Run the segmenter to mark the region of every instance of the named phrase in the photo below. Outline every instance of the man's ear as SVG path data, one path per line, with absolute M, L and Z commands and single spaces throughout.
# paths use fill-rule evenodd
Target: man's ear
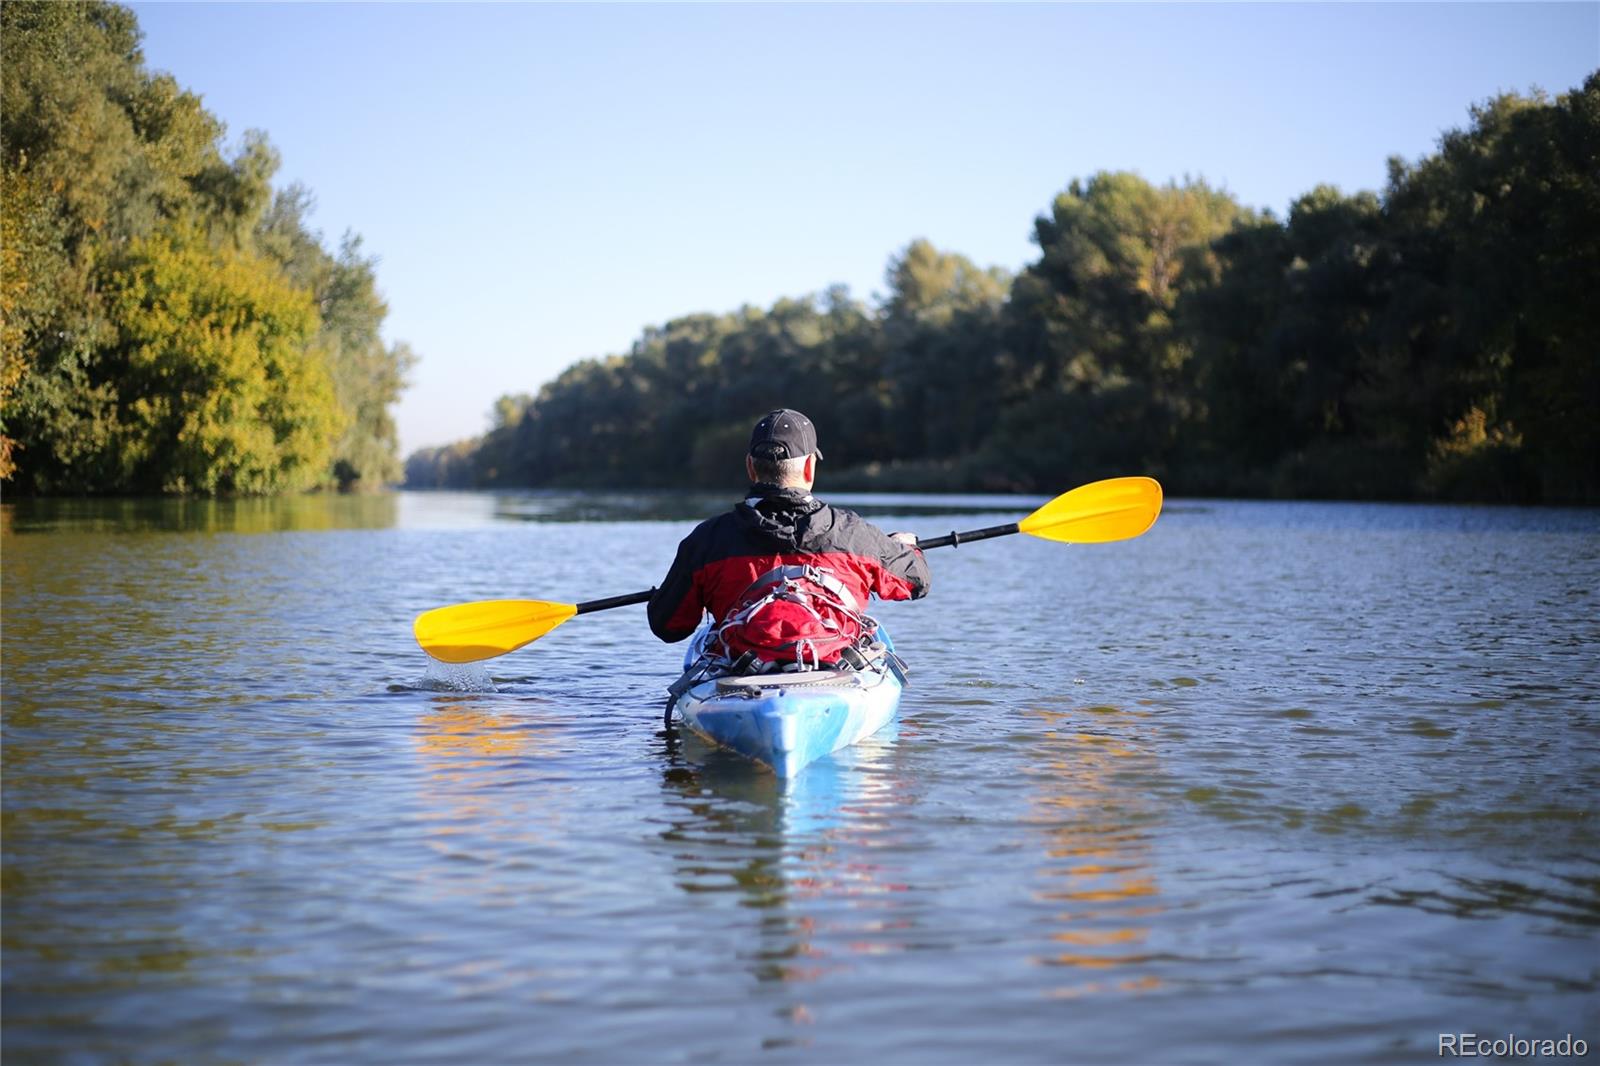
M 753 458 L 747 455 L 745 465 L 747 476 L 751 484 L 757 481 Z
M 807 455 L 803 470 L 803 476 L 808 483 L 814 483 L 815 479 L 817 458 L 814 452 Z

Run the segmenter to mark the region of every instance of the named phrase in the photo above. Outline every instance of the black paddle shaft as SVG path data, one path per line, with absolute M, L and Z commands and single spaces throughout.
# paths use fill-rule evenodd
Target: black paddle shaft
M 1010 523 L 1004 525 L 985 528 L 968 532 L 953 532 L 946 536 L 925 540 L 919 540 L 917 546 L 924 550 L 947 546 L 958 546 L 962 543 L 1015 534 L 1021 531 L 1017 523 Z M 576 604 L 576 614 L 584 614 L 647 602 L 657 590 L 653 589 Z
M 576 614 L 582 614 L 647 602 L 657 589 L 653 588 L 641 592 L 588 601 L 576 605 Z
M 1021 529 L 1017 523 L 1009 523 L 1004 525 L 985 528 L 968 532 L 954 532 L 945 536 L 923 540 L 919 538 L 917 546 L 924 550 L 947 546 L 958 546 L 962 543 L 987 539 L 1019 533 Z

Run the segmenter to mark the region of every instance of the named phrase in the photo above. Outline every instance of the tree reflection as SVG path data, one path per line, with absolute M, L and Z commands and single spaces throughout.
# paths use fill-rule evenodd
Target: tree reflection
M 160 532 L 259 533 L 393 528 L 398 522 L 399 498 L 394 494 L 322 494 L 271 497 L 210 498 L 154 497 L 126 498 L 22 498 L 0 505 L 0 527 L 7 533 L 137 533 Z

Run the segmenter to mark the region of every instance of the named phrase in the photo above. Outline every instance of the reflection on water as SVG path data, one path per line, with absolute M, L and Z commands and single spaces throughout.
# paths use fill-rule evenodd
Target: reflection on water
M 1543 875 L 1544 885 L 1493 877 L 1442 876 L 1434 878 L 1442 884 L 1437 888 L 1385 886 L 1372 893 L 1371 902 L 1382 905 L 1410 907 L 1431 913 L 1460 918 L 1479 919 L 1512 913 L 1530 916 L 1579 927 L 1600 928 L 1600 877 L 1556 873 Z
M 1149 828 L 1155 817 L 1140 786 L 1156 777 L 1147 715 L 1109 706 L 1077 707 L 1062 711 L 1039 705 L 1026 712 L 1043 731 L 1038 739 L 1039 763 L 1031 768 L 1030 780 L 1036 792 L 1031 822 L 1045 834 L 1046 861 L 1036 898 L 1059 908 L 1052 918 L 1062 927 L 1049 934 L 1057 950 L 1037 961 L 1082 972 L 1077 979 L 1052 991 L 1053 996 L 1074 996 L 1105 992 L 1149 992 L 1161 987 L 1159 977 L 1145 970 L 1150 957 L 1145 946 L 1153 921 L 1164 912 L 1153 864 Z
M 400 499 L 393 493 L 361 494 L 322 493 L 276 498 L 209 499 L 156 497 L 117 499 L 85 498 L 20 498 L 0 504 L 0 526 L 6 533 L 149 533 L 153 532 L 256 533 L 350 529 L 385 529 L 396 525 Z
M 471 895 L 480 904 L 511 904 L 521 890 L 505 881 L 498 868 L 501 862 L 528 847 L 547 843 L 560 826 L 546 823 L 550 812 L 520 789 L 537 760 L 559 753 L 558 733 L 563 716 L 561 706 L 519 699 L 514 705 L 490 699 L 466 700 L 437 697 L 416 721 L 416 752 L 421 766 L 418 824 L 427 847 L 448 865 L 428 873 L 425 880 L 450 893 Z
M 421 608 L 506 595 L 574 599 L 650 586 L 706 505 L 564 494 L 411 494 L 270 501 L 7 501 L 4 506 L 0 1010 L 7 1061 L 1172 1061 L 1415 1061 L 1432 1057 L 1438 1031 L 1599 1033 L 1600 863 L 1595 818 L 1600 746 L 1600 512 L 1217 503 L 1169 508 L 1155 530 L 1131 543 L 1072 548 L 1017 537 L 937 555 L 933 597 L 880 607 L 914 669 L 899 727 L 782 781 L 736 756 L 661 730 L 661 694 L 681 655 L 648 636 L 640 609 L 591 614 L 486 667 L 430 671 L 410 632 Z M 1026 512 L 1036 501 L 873 499 L 929 535 Z
M 824 758 L 796 778 L 782 780 L 766 768 L 711 745 L 682 728 L 665 737 L 669 760 L 662 777 L 674 811 L 682 812 L 661 835 L 664 840 L 705 845 L 705 850 L 684 854 L 695 861 L 680 868 L 680 888 L 686 892 L 720 892 L 736 887 L 745 892 L 744 906 L 764 907 L 837 889 L 845 896 L 870 894 L 878 871 L 872 864 L 855 863 L 848 869 L 835 868 L 831 861 L 842 845 L 870 848 L 889 835 L 906 786 L 894 772 L 893 755 L 900 728 L 896 722 L 843 752 Z
M 539 733 L 528 723 L 491 704 L 482 707 L 470 702 L 441 701 L 420 718 L 418 724 L 418 752 L 432 772 L 431 779 L 458 782 L 474 772 L 489 768 L 504 773 L 516 767 L 506 758 L 537 754 Z
M 893 724 L 853 747 L 817 761 L 796 778 L 784 779 L 738 756 L 713 747 L 685 729 L 664 736 L 667 758 L 661 780 L 668 808 L 660 838 L 671 851 L 678 890 L 692 897 L 726 898 L 756 915 L 753 940 L 738 953 L 756 985 L 791 986 L 768 1005 L 772 1016 L 796 1027 L 811 1024 L 820 1009 L 804 988 L 849 974 L 866 958 L 901 950 L 917 923 L 899 902 L 908 889 L 906 875 L 882 851 L 896 840 L 896 822 L 906 815 L 911 797 L 893 762 L 899 727 Z M 809 1045 L 803 1030 L 765 1040 L 762 1046 Z

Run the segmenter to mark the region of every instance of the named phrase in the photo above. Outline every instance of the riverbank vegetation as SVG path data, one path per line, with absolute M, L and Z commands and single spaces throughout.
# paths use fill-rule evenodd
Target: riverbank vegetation
M 1104 475 L 1151 473 L 1177 493 L 1291 497 L 1600 502 L 1600 99 L 1600 72 L 1560 99 L 1505 94 L 1472 109 L 1468 126 L 1443 136 L 1435 153 L 1413 163 L 1392 159 L 1382 194 L 1317 187 L 1295 201 L 1284 218 L 1248 209 L 1225 191 L 1194 179 L 1157 186 L 1131 173 L 1103 172 L 1072 183 L 1033 224 L 1040 256 L 1014 277 L 916 240 L 891 259 L 884 296 L 870 305 L 839 289 L 731 313 L 689 315 L 645 331 L 627 354 L 577 363 L 536 393 L 503 396 L 483 437 L 418 452 L 407 459 L 407 484 L 422 487 L 569 486 L 727 486 L 737 482 L 748 427 L 759 412 L 780 404 L 805 410 L 820 427 L 830 488 L 1051 491 Z
M 375 285 L 374 263 L 351 236 L 330 252 L 307 224 L 312 195 L 301 187 L 270 188 L 279 158 L 263 134 L 249 133 L 227 154 L 222 124 L 171 77 L 144 68 L 135 15 L 116 4 L 7 2 L 0 9 L 0 179 L 0 316 L 0 470 L 8 493 L 259 494 L 315 488 L 383 485 L 401 474 L 391 411 L 413 357 L 404 344 L 385 345 L 378 333 L 387 311 Z
M 502 396 L 484 436 L 413 454 L 403 472 L 413 487 L 727 487 L 753 416 L 777 404 L 803 408 L 819 423 L 831 488 L 1049 491 L 1108 473 L 1152 473 L 1179 494 L 1579 502 L 1600 498 L 1600 73 L 1559 99 L 1507 94 L 1482 103 L 1424 159 L 1393 162 L 1381 193 L 1313 188 L 1278 218 L 1198 179 L 1160 184 L 1109 170 L 1072 182 L 1032 224 L 1039 256 L 1014 276 L 918 239 L 891 257 L 883 295 L 865 301 L 840 288 L 722 314 L 691 314 L 645 330 L 627 353 L 577 363 L 535 392 Z M 13 0 L 0 14 L 0 472 L 7 494 L 145 493 L 235 495 L 386 484 L 401 474 L 391 410 L 413 357 L 405 344 L 384 344 L 374 262 L 350 236 L 331 251 L 309 226 L 310 192 L 270 186 L 279 158 L 262 133 L 227 144 L 221 123 L 171 77 L 145 69 L 134 14 L 114 3 Z

